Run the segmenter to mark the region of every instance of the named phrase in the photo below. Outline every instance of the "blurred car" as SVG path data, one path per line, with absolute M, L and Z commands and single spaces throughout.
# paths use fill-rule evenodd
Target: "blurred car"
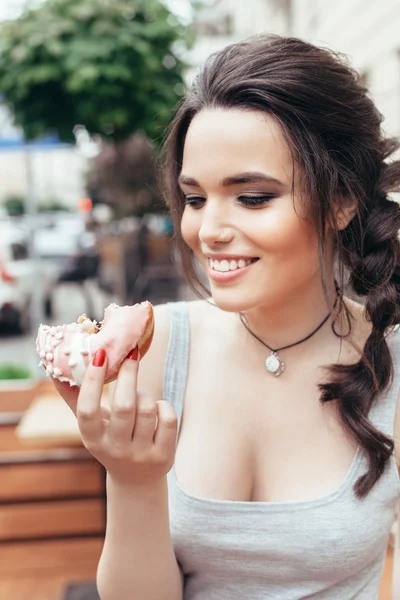
M 30 316 L 32 305 L 32 300 L 35 288 L 38 284 L 38 275 L 39 275 L 43 293 L 44 311 L 47 317 L 51 315 L 52 305 L 52 293 L 54 282 L 54 278 L 49 271 L 44 271 L 39 266 L 39 274 L 35 264 L 29 255 L 29 231 L 24 227 L 10 221 L 2 221 L 0 225 L 0 325 L 16 330 L 22 333 L 28 331 L 30 327 Z
M 81 282 L 87 279 L 96 277 L 98 269 L 99 259 L 96 243 L 96 237 L 94 233 L 86 230 L 86 225 L 83 215 L 75 213 L 60 213 L 47 216 L 36 230 L 35 241 L 35 246 L 37 254 L 44 262 L 52 264 L 56 270 L 58 281 L 68 281 Z

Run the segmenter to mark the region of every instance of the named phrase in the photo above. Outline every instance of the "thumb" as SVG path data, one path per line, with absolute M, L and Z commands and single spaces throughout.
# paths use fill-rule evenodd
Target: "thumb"
M 80 388 L 79 386 L 72 386 L 67 382 L 62 382 L 55 378 L 51 377 L 51 380 L 57 391 L 62 397 L 67 404 L 75 415 L 76 416 L 77 405 Z

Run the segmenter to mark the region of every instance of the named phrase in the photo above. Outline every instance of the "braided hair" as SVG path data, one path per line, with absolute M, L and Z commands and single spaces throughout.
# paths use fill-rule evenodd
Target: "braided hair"
M 195 293 L 201 297 L 211 294 L 196 275 L 192 253 L 181 236 L 180 227 L 184 203 L 178 180 L 181 168 L 185 137 L 192 119 L 201 109 L 213 107 L 263 111 L 274 117 L 280 126 L 292 155 L 294 168 L 299 170 L 302 203 L 318 234 L 320 267 L 323 285 L 327 289 L 323 260 L 326 244 L 325 224 L 329 221 L 335 228 L 335 258 L 340 274 L 341 288 L 363 299 L 366 317 L 372 325 L 359 361 L 350 365 L 330 365 L 328 382 L 320 384 L 320 402 L 337 401 L 342 423 L 366 453 L 369 460 L 369 470 L 355 483 L 355 493 L 360 499 L 368 493 L 383 473 L 394 448 L 393 440 L 376 429 L 368 419 L 369 410 L 393 380 L 393 362 L 385 337 L 400 321 L 400 205 L 388 196 L 393 192 L 400 192 L 400 161 L 393 158 L 400 145 L 397 139 L 385 137 L 381 127 L 383 118 L 372 101 L 358 74 L 345 56 L 296 38 L 271 35 L 262 35 L 227 47 L 210 57 L 178 109 L 169 129 L 164 148 L 162 173 L 165 198 L 174 224 L 177 249 L 188 281 Z M 349 199 L 355 204 L 354 215 L 343 228 L 338 225 L 338 205 Z
M 372 329 L 366 341 L 360 361 L 353 365 L 336 365 L 330 368 L 335 378 L 333 382 L 321 385 L 322 401 L 328 401 L 338 397 L 341 419 L 358 443 L 367 451 L 370 466 L 369 471 L 357 481 L 355 488 L 358 497 L 364 497 L 382 474 L 394 448 L 394 441 L 373 427 L 368 418 L 369 410 L 379 394 L 391 383 L 393 375 L 392 358 L 385 338 L 400 321 L 400 245 L 398 236 L 400 228 L 400 206 L 388 197 L 388 192 L 398 189 L 400 178 L 400 162 L 396 161 L 388 165 L 383 161 L 400 147 L 396 140 L 388 139 L 381 140 L 381 167 L 374 190 L 365 205 L 359 208 L 359 219 L 353 219 L 341 233 L 339 248 L 339 259 L 348 271 L 350 288 L 360 297 L 365 299 L 364 305 L 366 317 L 372 323 Z

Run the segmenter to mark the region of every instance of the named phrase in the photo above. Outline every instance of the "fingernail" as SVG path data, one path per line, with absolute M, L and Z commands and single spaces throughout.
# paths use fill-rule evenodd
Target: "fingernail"
M 138 356 L 139 352 L 138 346 L 136 346 L 127 356 L 127 358 L 133 360 L 137 361 L 138 360 Z
M 102 367 L 104 364 L 106 357 L 106 353 L 104 349 L 100 347 L 95 353 L 93 357 L 92 364 L 94 366 L 98 367 Z

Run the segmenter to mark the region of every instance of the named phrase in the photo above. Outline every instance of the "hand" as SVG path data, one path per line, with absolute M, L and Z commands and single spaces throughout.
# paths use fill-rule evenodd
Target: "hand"
M 140 361 L 128 358 L 122 363 L 115 386 L 109 415 L 104 413 L 100 405 L 106 369 L 106 358 L 103 350 L 99 350 L 88 367 L 81 388 L 71 386 L 53 380 L 57 389 L 77 416 L 79 427 L 84 445 L 104 466 L 113 480 L 121 484 L 138 485 L 149 484 L 166 475 L 173 465 L 176 447 L 177 427 L 177 418 L 171 405 L 165 401 L 155 401 L 149 394 L 137 392 L 137 375 Z M 104 357 L 104 363 L 99 366 L 94 365 L 101 363 L 102 353 Z
M 78 385 L 72 386 L 67 382 L 61 382 L 57 379 L 53 377 L 50 377 L 50 380 L 53 384 L 57 390 L 60 395 L 72 411 L 76 417 L 77 415 L 77 407 L 80 388 Z M 109 421 L 110 417 L 110 410 L 107 406 L 101 405 L 101 410 L 102 416 L 104 420 Z

